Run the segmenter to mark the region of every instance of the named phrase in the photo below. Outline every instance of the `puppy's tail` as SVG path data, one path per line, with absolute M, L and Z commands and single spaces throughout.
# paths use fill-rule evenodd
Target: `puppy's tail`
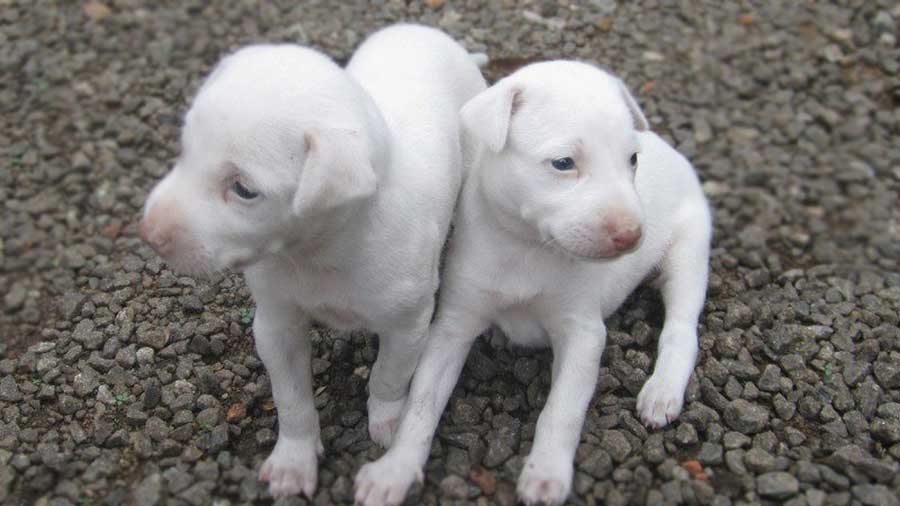
M 488 56 L 484 53 L 469 53 L 470 58 L 475 64 L 479 68 L 483 68 L 489 61 Z

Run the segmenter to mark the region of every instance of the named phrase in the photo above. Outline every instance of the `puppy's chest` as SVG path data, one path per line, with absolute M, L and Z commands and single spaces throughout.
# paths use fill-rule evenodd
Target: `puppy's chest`
M 500 308 L 514 306 L 526 305 L 540 298 L 544 294 L 547 287 L 543 278 L 546 273 L 542 272 L 529 272 L 529 268 L 513 263 L 508 263 L 503 265 L 497 264 L 490 270 L 488 275 L 480 279 L 480 289 L 490 300 L 493 306 Z
M 352 279 L 335 273 L 312 272 L 300 276 L 298 287 L 297 302 L 303 310 L 314 320 L 318 322 L 340 330 L 347 330 L 365 327 L 369 324 L 366 308 L 362 304 L 359 291 Z

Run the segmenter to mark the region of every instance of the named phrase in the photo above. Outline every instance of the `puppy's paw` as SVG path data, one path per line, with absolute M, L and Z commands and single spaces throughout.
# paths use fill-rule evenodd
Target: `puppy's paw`
M 364 465 L 357 474 L 355 481 L 356 492 L 355 497 L 356 504 L 363 506 L 381 506 L 398 505 L 402 503 L 409 489 L 415 481 L 423 481 L 423 474 L 421 468 L 413 463 L 412 459 L 405 458 L 404 456 L 388 452 L 379 460 Z
M 665 373 L 655 372 L 644 385 L 637 398 L 636 408 L 640 418 L 645 425 L 654 429 L 663 427 L 677 419 L 683 406 L 685 387 L 681 386 L 680 382 L 671 380 Z
M 271 454 L 262 465 L 259 475 L 260 480 L 269 483 L 269 493 L 276 498 L 302 493 L 311 499 L 315 491 L 317 480 L 317 454 L 322 454 L 322 446 L 317 434 L 313 440 L 297 439 L 291 439 L 280 436 Z
M 518 480 L 517 491 L 520 501 L 528 506 L 537 505 L 555 506 L 563 504 L 570 492 L 573 473 L 573 466 L 571 462 L 556 462 L 551 458 L 544 458 L 532 454 L 528 458 Z
M 388 448 L 392 442 L 394 434 L 399 424 L 401 415 L 406 403 L 406 396 L 394 401 L 385 401 L 378 399 L 371 395 L 368 400 L 368 417 L 369 421 L 368 426 L 371 439 L 384 448 Z

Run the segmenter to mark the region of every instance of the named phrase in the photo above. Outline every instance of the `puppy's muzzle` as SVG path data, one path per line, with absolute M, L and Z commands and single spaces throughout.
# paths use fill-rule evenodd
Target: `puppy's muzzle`
M 624 253 L 632 250 L 638 245 L 642 236 L 642 227 L 638 224 L 623 223 L 614 220 L 608 221 L 604 224 L 604 229 L 609 238 L 616 253 Z
M 177 227 L 170 224 L 161 223 L 153 214 L 149 214 L 140 221 L 139 228 L 140 236 L 156 253 L 165 258 L 170 256 L 174 252 L 177 232 Z

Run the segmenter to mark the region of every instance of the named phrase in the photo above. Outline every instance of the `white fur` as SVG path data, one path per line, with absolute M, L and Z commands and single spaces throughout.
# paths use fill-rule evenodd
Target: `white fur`
M 148 197 L 141 233 L 176 269 L 197 274 L 230 267 L 243 270 L 257 306 L 254 328 L 257 349 L 270 378 L 279 418 L 279 436 L 274 450 L 259 473 L 274 496 L 314 492 L 317 473 L 316 454 L 322 450 L 310 374 L 310 345 L 306 331 L 313 319 L 340 329 L 365 328 L 379 333 L 381 350 L 369 376 L 369 431 L 374 440 L 388 446 L 403 406 L 434 307 L 439 258 L 461 181 L 461 157 L 458 109 L 486 86 L 473 57 L 443 33 L 422 26 L 400 25 L 375 33 L 360 47 L 344 71 L 318 52 L 293 45 L 263 45 L 244 48 L 223 60 L 202 87 L 185 119 L 183 152 L 174 168 Z M 237 181 L 261 196 L 245 201 L 232 185 Z
M 585 415 L 597 381 L 606 335 L 604 321 L 642 280 L 657 269 L 666 311 L 655 370 L 638 396 L 637 410 L 641 419 L 650 427 L 661 427 L 677 418 L 698 351 L 697 322 L 705 298 L 711 229 L 709 209 L 690 163 L 656 135 L 645 131 L 647 122 L 620 80 L 598 69 L 581 63 L 558 61 L 526 66 L 470 101 L 460 112 L 468 136 L 482 148 L 463 185 L 455 231 L 443 278 L 438 313 L 416 373 L 404 417 L 389 451 L 380 459 L 363 467 L 357 478 L 357 501 L 368 506 L 400 503 L 411 483 L 420 477 L 440 415 L 457 380 L 472 342 L 489 325 L 498 324 L 515 344 L 548 344 L 553 348 L 552 388 L 536 427 L 534 442 L 517 484 L 520 499 L 527 504 L 562 504 L 571 489 L 573 461 Z M 633 251 L 616 251 L 610 240 L 610 220 L 644 232 L 639 246 Z M 577 169 L 563 173 L 553 168 L 552 159 L 573 157 Z M 630 166 L 629 157 L 639 151 L 636 173 Z

